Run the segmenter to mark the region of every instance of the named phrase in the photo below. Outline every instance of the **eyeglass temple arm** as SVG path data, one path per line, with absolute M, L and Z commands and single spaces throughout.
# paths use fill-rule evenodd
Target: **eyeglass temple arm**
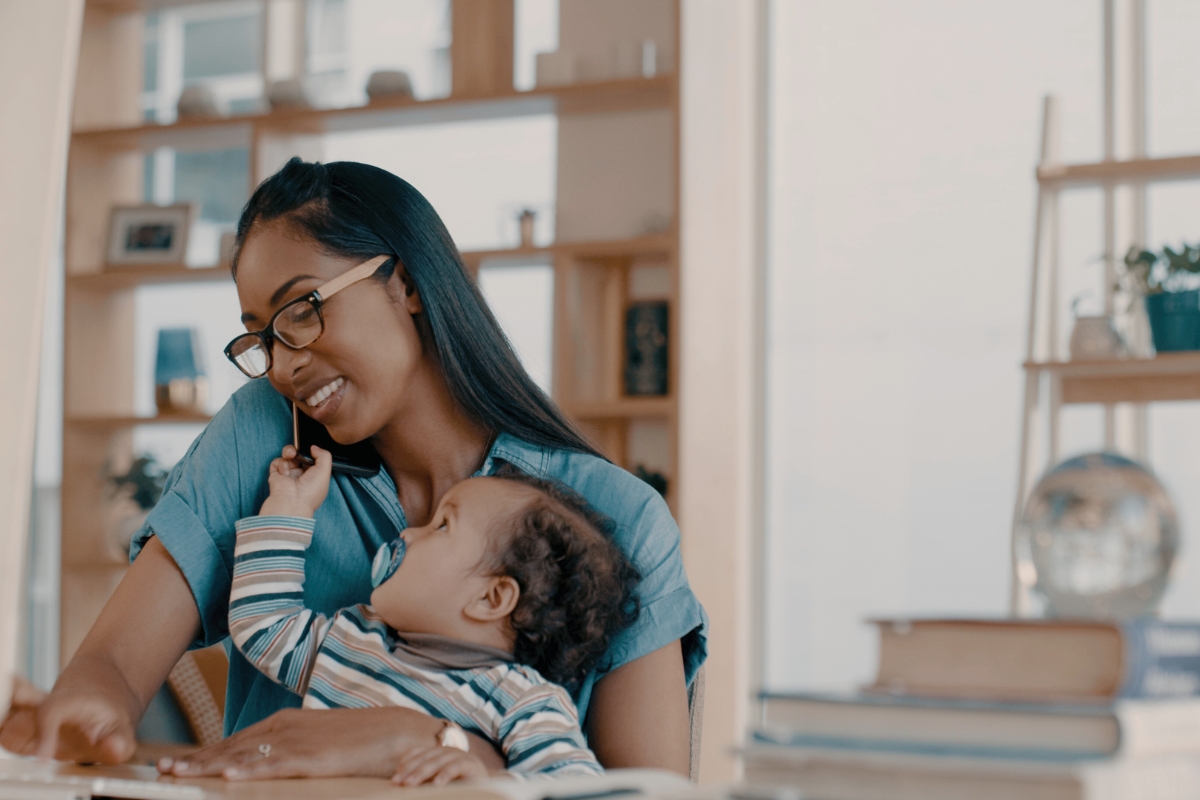
M 380 255 L 358 266 L 322 285 L 316 292 L 322 300 L 327 300 L 339 291 L 356 282 L 370 276 L 381 266 L 393 256 L 387 255 Z

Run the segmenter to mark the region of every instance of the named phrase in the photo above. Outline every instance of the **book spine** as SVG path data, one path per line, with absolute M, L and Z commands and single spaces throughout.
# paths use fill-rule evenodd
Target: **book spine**
M 1124 647 L 1124 675 L 1120 696 L 1135 699 L 1145 699 L 1195 696 L 1200 694 L 1200 623 L 1169 623 L 1150 618 L 1140 618 L 1121 624 Z

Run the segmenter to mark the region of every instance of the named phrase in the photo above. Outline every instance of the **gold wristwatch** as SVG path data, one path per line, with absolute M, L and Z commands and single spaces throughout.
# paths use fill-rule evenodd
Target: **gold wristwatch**
M 469 740 L 464 730 L 457 724 L 450 720 L 442 720 L 443 724 L 442 728 L 438 733 L 436 738 L 440 746 L 458 749 L 464 752 L 469 752 Z

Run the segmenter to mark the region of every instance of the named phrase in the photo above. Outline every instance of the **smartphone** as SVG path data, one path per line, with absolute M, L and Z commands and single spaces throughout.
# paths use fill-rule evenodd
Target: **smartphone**
M 294 445 L 300 460 L 308 464 L 313 463 L 310 447 L 314 444 L 330 452 L 332 456 L 332 470 L 339 472 L 364 477 L 370 477 L 378 473 L 381 465 L 380 456 L 367 440 L 350 445 L 340 444 L 333 440 L 325 427 L 297 409 L 296 404 L 292 403 Z

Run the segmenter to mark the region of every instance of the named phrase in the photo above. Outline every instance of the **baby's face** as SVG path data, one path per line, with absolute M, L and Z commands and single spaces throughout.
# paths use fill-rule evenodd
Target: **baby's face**
M 491 531 L 527 504 L 531 490 L 513 482 L 494 478 L 473 478 L 456 485 L 446 493 L 427 526 L 407 529 L 401 533 L 407 550 L 397 571 L 374 591 L 370 602 L 386 623 L 398 631 L 434 634 L 458 638 L 467 622 L 463 612 L 469 603 L 486 592 L 490 576 L 486 575 L 483 562 L 489 546 Z

